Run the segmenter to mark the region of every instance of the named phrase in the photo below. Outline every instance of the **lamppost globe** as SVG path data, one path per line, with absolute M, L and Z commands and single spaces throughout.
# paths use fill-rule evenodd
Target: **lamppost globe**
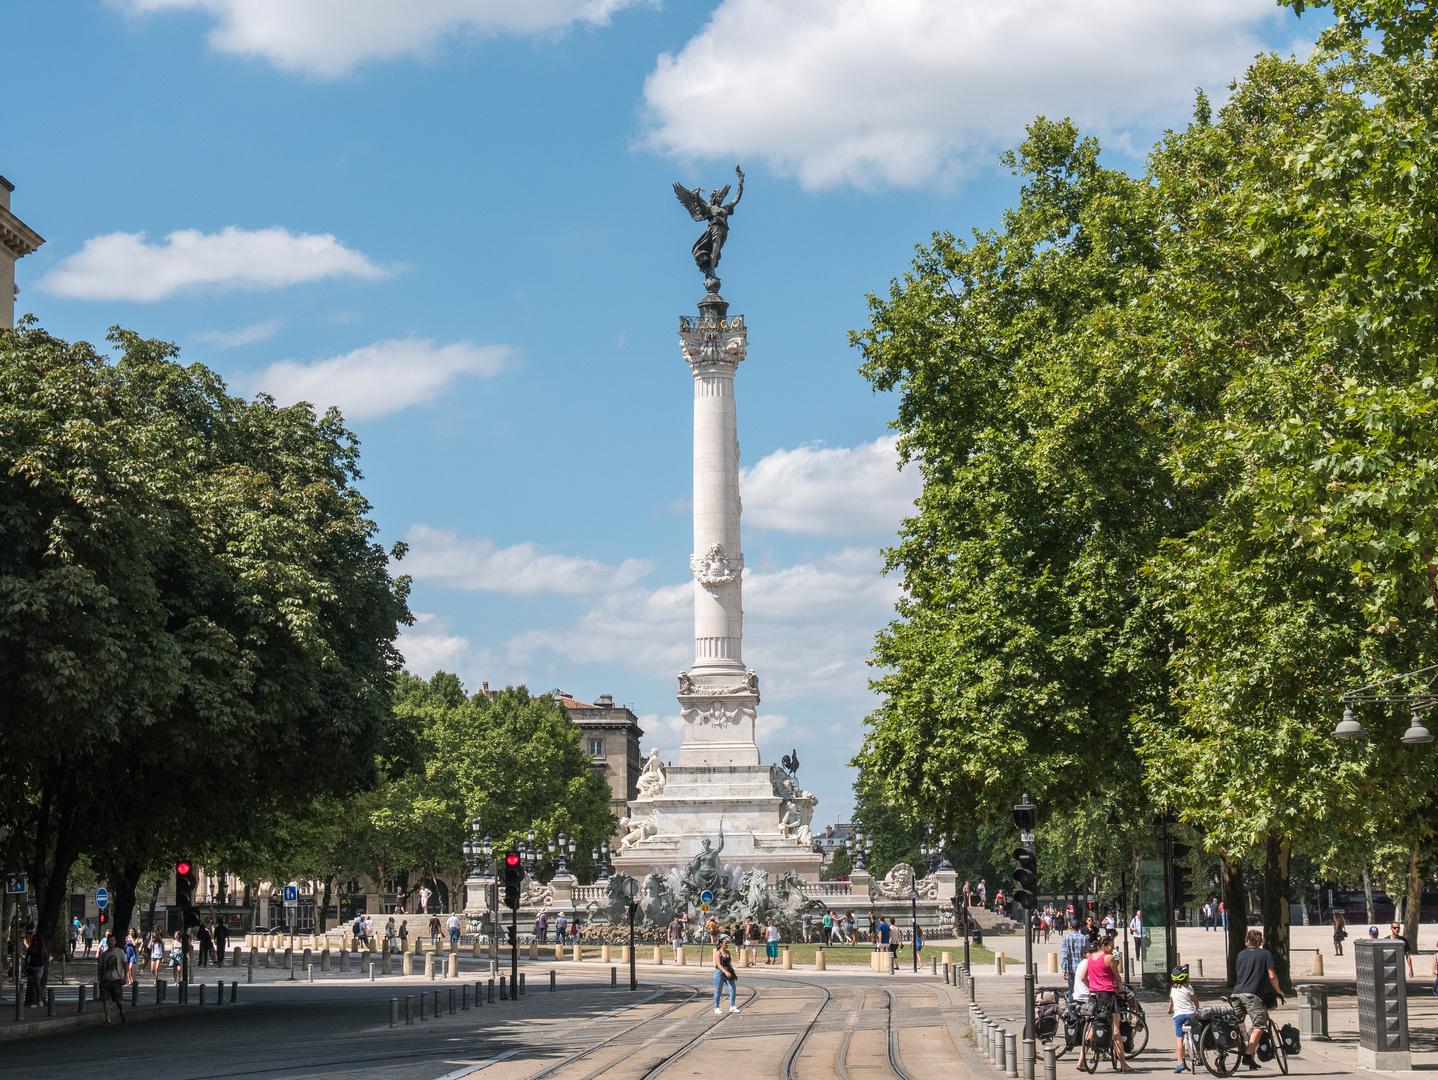
M 480 819 L 476 817 L 471 819 L 471 828 L 477 839 L 481 824 Z
M 1434 741 L 1434 737 L 1422 723 L 1416 711 L 1411 714 L 1410 728 L 1403 735 L 1401 741 L 1407 745 L 1416 745 L 1428 743 Z

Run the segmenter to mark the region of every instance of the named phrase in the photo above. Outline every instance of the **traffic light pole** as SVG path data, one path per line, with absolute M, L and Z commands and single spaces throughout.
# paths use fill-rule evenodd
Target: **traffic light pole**
M 518 981 L 517 958 L 518 945 L 517 928 L 517 908 L 511 908 L 511 977 L 510 994 L 511 1000 L 517 1000 L 518 992 Z
M 1023 1045 L 1023 1080 L 1034 1080 L 1036 1047 L 1036 1009 L 1035 1005 L 1036 987 L 1036 976 L 1033 955 L 1033 909 L 1024 908 L 1025 928 L 1025 1011 Z

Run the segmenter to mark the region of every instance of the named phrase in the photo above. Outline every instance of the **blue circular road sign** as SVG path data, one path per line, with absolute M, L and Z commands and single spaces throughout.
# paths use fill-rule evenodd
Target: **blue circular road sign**
M 96 888 L 95 899 L 96 904 L 99 909 L 107 908 L 109 896 L 108 891 L 105 887 Z
M 713 900 L 713 893 L 709 890 L 704 890 L 701 894 L 700 899 L 702 904 L 712 904 Z

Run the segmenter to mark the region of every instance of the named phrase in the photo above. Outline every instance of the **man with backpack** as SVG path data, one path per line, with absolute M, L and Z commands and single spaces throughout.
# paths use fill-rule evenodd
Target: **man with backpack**
M 119 1010 L 122 1024 L 126 1022 L 123 1005 L 123 989 L 127 965 L 124 951 L 117 947 L 113 932 L 106 932 L 98 959 L 98 977 L 99 995 L 107 1025 L 111 1025 L 110 1006 L 112 1001 Z

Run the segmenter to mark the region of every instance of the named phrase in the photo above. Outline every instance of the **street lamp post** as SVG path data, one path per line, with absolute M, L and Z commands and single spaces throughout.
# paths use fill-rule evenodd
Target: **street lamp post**
M 630 991 L 637 991 L 637 979 L 635 955 L 634 928 L 635 918 L 638 906 L 637 897 L 640 887 L 638 881 L 633 878 L 628 878 L 624 883 L 624 893 L 628 909 L 630 976 Z

